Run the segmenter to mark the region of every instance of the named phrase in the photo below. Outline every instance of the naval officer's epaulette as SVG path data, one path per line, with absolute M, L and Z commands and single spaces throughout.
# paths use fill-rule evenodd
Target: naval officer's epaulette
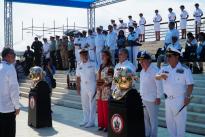
M 182 67 L 187 68 L 185 69 L 189 69 L 189 67 L 187 65 L 183 64 L 182 63 Z

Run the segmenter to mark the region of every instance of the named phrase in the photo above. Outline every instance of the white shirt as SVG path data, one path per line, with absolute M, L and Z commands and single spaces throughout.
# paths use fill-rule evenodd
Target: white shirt
M 19 99 L 19 84 L 18 84 L 16 71 L 13 65 L 14 64 L 8 64 L 8 63 L 4 61 L 3 60 L 1 64 L 0 62 L 0 112 L 3 113 L 8 113 L 16 111 L 14 110 L 20 108 Z
M 134 31 L 133 32 L 128 34 L 128 39 L 127 37 L 128 41 L 134 41 L 139 38 L 139 34 Z
M 189 16 L 187 11 L 185 10 L 183 10 L 180 15 L 180 19 L 183 20 L 187 20 L 188 15 Z
M 128 24 L 128 26 L 133 26 L 133 22 L 135 22 L 131 19 L 129 19 Z
M 156 65 L 150 64 L 149 68 L 148 68 L 146 72 L 143 68 L 142 71 L 140 73 L 140 94 L 143 100 L 151 102 L 154 102 L 156 98 L 161 98 L 162 94 L 162 81 L 158 80 L 155 79 L 156 75 L 159 71 L 159 70 Z
M 46 59 L 50 58 L 50 47 L 49 43 L 44 43 L 43 46 L 43 53 Z
M 85 91 L 86 90 L 88 92 L 95 92 L 96 84 L 96 66 L 95 62 L 89 61 L 85 63 L 81 62 L 77 65 L 76 74 L 77 77 L 80 77 L 81 89 L 81 91 Z
M 169 47 L 167 48 L 172 47 L 180 51 L 181 51 L 182 48 L 178 40 L 177 42 L 173 44 L 173 43 L 168 46 Z
M 176 14 L 173 12 L 169 13 L 168 16 L 169 22 L 174 22 L 176 17 Z
M 108 46 L 111 50 L 115 50 L 117 46 L 117 35 L 113 30 L 110 34 L 109 32 L 106 38 L 106 46 Z
M 81 38 L 80 42 L 81 48 L 85 48 L 86 45 L 87 47 L 87 38 L 85 37 L 81 37 L 80 40 Z
M 126 29 L 127 28 L 127 24 L 123 22 L 124 23 L 120 23 L 118 26 L 118 29 Z
M 187 86 L 190 85 L 194 84 L 192 75 L 191 71 L 188 67 L 183 65 L 180 63 L 179 62 L 175 68 L 172 68 L 170 65 L 162 67 L 160 71 L 159 70 L 159 74 L 164 73 L 166 73 L 168 77 L 166 80 L 162 80 L 163 87 L 164 93 L 168 95 L 168 96 L 172 96 L 177 97 L 185 96 L 185 93 L 187 89 Z
M 87 38 L 87 44 L 89 45 L 89 49 L 92 50 L 95 48 L 95 36 L 93 35 L 89 35 Z
M 139 36 L 141 33 L 141 31 L 139 27 L 136 27 L 134 31 L 136 32 L 137 38 L 139 38 Z
M 195 17 L 195 21 L 201 21 L 201 16 L 203 15 L 203 11 L 202 10 L 198 8 L 198 9 L 195 10 L 193 16 Z
M 156 23 L 160 23 L 162 19 L 162 17 L 158 14 L 157 13 L 153 19 L 153 22 Z
M 146 21 L 144 17 L 141 17 L 139 21 L 139 26 L 144 26 L 146 23 Z
M 105 38 L 103 34 L 97 34 L 95 38 L 96 52 L 101 52 L 102 49 L 105 45 Z
M 119 61 L 118 65 L 117 63 L 114 70 L 114 72 L 116 72 L 118 68 L 126 67 L 130 68 L 134 75 L 136 72 L 136 68 L 130 61 L 126 60 L 124 62 L 120 63 Z
M 179 31 L 176 29 L 171 29 L 173 30 L 169 30 L 166 34 L 165 39 L 165 43 L 169 44 L 172 43 L 172 38 L 173 36 L 177 36 L 179 39 Z

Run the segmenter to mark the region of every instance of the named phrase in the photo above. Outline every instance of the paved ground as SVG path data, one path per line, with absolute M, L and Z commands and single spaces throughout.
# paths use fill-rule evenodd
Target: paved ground
M 107 137 L 106 133 L 101 132 L 97 131 L 97 127 L 92 128 L 90 129 L 80 128 L 79 125 L 80 122 L 82 117 L 82 112 L 83 111 L 74 109 L 58 106 L 52 106 L 53 112 L 54 110 L 53 117 L 53 128 L 49 128 L 35 129 L 27 126 L 27 119 L 28 115 L 27 110 L 28 106 L 27 104 L 28 100 L 24 98 L 21 99 L 22 110 L 20 114 L 17 118 L 17 137 Z M 159 133 L 158 137 L 168 137 L 167 131 L 168 130 L 163 128 L 159 128 Z M 204 137 L 199 135 L 189 134 L 187 133 L 186 137 Z

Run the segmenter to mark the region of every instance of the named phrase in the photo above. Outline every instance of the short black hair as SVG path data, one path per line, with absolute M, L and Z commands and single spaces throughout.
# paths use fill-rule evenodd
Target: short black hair
M 16 55 L 13 49 L 9 48 L 4 48 L 2 52 L 2 58 L 4 58 L 9 54 L 11 54 Z

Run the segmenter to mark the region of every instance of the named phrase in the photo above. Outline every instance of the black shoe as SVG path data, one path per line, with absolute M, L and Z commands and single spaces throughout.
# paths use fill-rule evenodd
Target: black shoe
M 101 131 L 105 128 L 100 127 L 99 126 L 98 131 Z
M 103 128 L 105 129 L 102 131 L 107 132 L 108 131 L 107 128 Z

